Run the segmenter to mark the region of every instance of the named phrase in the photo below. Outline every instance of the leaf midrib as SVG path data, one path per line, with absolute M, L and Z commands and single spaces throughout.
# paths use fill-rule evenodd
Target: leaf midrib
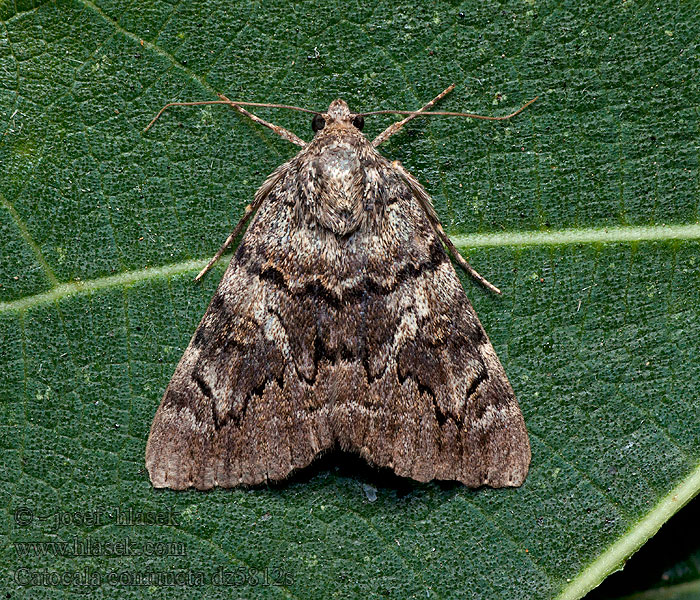
M 635 552 L 649 539 L 654 536 L 661 526 L 696 495 L 700 489 L 700 464 L 692 472 L 657 503 L 655 507 L 629 529 L 623 536 L 618 539 L 593 562 L 581 570 L 580 574 L 565 587 L 556 600 L 576 600 L 601 583 L 617 567 L 621 568 L 625 559 Z
M 700 224 L 685 225 L 571 229 L 549 231 L 518 231 L 495 233 L 456 235 L 450 237 L 458 247 L 465 248 L 539 246 L 557 246 L 581 244 L 642 242 L 652 241 L 687 240 L 700 239 Z M 0 314 L 13 311 L 20 311 L 61 300 L 74 295 L 106 289 L 127 286 L 135 283 L 199 271 L 209 261 L 208 257 L 124 272 L 84 281 L 77 281 L 59 284 L 47 291 L 5 302 L 0 302 Z

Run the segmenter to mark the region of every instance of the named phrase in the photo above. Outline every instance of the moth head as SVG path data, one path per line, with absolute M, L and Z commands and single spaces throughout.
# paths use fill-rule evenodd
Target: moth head
M 334 125 L 342 127 L 351 127 L 360 131 L 364 128 L 364 117 L 351 112 L 346 102 L 339 98 L 331 103 L 326 113 L 317 113 L 312 120 L 312 128 L 314 132 L 318 132 L 328 126 Z

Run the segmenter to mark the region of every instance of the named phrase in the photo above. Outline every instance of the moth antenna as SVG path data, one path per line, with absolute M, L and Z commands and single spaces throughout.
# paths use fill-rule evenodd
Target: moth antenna
M 299 111 L 314 114 L 320 114 L 318 111 L 290 105 L 281 104 L 233 101 L 222 94 L 218 94 L 220 100 L 180 102 L 172 102 L 165 105 L 160 110 L 147 126 L 143 130 L 144 133 L 148 131 L 168 108 L 178 106 L 196 106 L 218 104 L 228 104 L 239 112 L 257 123 L 269 128 L 284 139 L 299 146 L 303 147 L 307 144 L 293 133 L 282 127 L 271 123 L 257 116 L 242 108 L 242 106 L 247 106 L 269 108 L 279 108 Z
M 162 107 L 159 111 L 155 116 L 144 129 L 143 133 L 147 132 L 155 123 L 166 110 L 171 107 L 180 106 L 193 106 L 215 104 L 223 104 L 227 102 L 219 100 L 217 101 L 203 101 L 181 102 L 174 102 L 168 103 Z
M 392 135 L 398 131 L 404 124 L 414 118 L 425 116 L 455 116 L 494 121 L 508 120 L 519 114 L 536 101 L 540 97 L 538 96 L 529 101 L 515 111 L 507 115 L 501 116 L 492 116 L 461 112 L 437 111 L 431 111 L 423 110 L 429 107 L 451 90 L 455 86 L 451 86 L 424 107 L 416 111 L 388 110 L 383 110 L 359 113 L 358 116 L 365 116 L 385 114 L 389 114 L 410 115 L 407 118 L 391 126 L 371 142 L 375 147 L 387 140 Z

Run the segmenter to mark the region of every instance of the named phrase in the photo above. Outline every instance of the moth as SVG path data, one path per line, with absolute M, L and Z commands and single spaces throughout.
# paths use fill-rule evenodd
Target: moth
M 325 113 L 281 105 L 234 102 L 222 95 L 218 101 L 172 103 L 164 107 L 148 127 L 170 106 L 225 103 L 302 148 L 297 155 L 277 168 L 262 184 L 238 225 L 197 278 L 201 278 L 255 215 L 240 243 L 162 398 L 150 431 L 144 459 L 153 487 L 178 489 L 247 486 L 282 480 L 334 447 L 361 455 L 371 465 L 391 468 L 397 475 L 419 481 L 456 480 L 470 487 L 520 486 L 527 476 L 531 455 L 528 434 L 513 389 L 488 337 L 462 287 L 446 249 L 469 274 L 491 290 L 500 293 L 468 264 L 445 234 L 427 191 L 400 163 L 384 157 L 375 149 L 412 119 L 426 115 L 458 115 L 497 120 L 512 118 L 532 102 L 504 117 L 427 111 L 455 86 L 451 86 L 418 111 L 378 111 L 354 114 L 343 100 L 334 100 Z M 287 130 L 251 114 L 243 106 L 272 106 L 312 112 L 313 140 L 307 143 Z M 362 133 L 365 116 L 390 112 L 407 115 L 370 142 Z

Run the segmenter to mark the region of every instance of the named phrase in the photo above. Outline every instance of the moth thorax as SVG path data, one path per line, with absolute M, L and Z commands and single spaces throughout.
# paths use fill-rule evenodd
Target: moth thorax
M 314 162 L 317 181 L 313 188 L 315 197 L 310 199 L 311 209 L 315 217 L 322 226 L 342 237 L 358 229 L 364 218 L 364 213 L 362 167 L 356 149 L 350 144 L 340 142 L 329 144 Z

